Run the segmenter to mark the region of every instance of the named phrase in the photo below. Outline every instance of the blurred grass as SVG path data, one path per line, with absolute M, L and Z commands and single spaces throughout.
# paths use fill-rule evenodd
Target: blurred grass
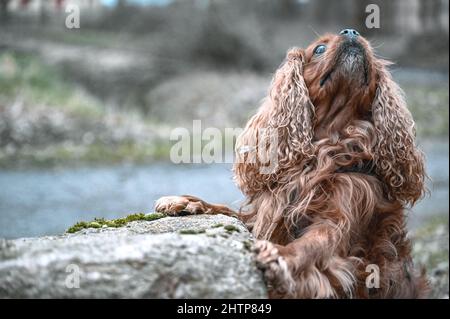
M 63 144 L 52 145 L 41 149 L 30 149 L 11 156 L 0 156 L 0 168 L 26 167 L 29 166 L 36 167 L 73 166 L 87 165 L 91 166 L 104 165 L 112 165 L 126 163 L 142 164 L 152 161 L 162 161 L 167 160 L 171 145 L 169 142 L 158 140 L 149 145 L 144 145 L 137 143 L 130 142 L 112 146 L 100 143 L 88 145 L 74 145 L 70 146 Z
M 42 37 L 47 40 L 51 38 L 54 42 L 81 46 L 93 46 L 101 48 L 107 48 L 117 46 L 123 46 L 124 38 L 120 36 L 120 34 L 110 32 L 106 32 L 90 30 L 79 29 L 74 32 L 67 32 L 63 33 L 54 31 L 52 32 L 47 31 Z
M 71 84 L 58 72 L 56 68 L 46 65 L 38 59 L 28 54 L 6 52 L 0 54 L 0 102 L 6 103 L 10 103 L 18 98 L 30 105 L 37 105 L 41 104 L 56 108 L 64 109 L 80 116 L 87 116 L 91 117 L 101 115 L 104 111 L 100 103 L 86 93 Z
M 449 218 L 448 212 L 430 218 L 416 231 L 412 233 L 413 247 L 413 255 L 416 265 L 425 267 L 426 271 L 431 287 L 430 298 L 448 298 L 449 292 Z
M 439 214 L 435 216 L 433 216 L 427 219 L 426 223 L 420 228 L 416 231 L 414 235 L 417 237 L 424 237 L 426 238 L 432 235 L 436 230 L 436 228 L 441 227 L 448 227 L 449 223 L 449 216 L 450 215 L 442 213 L 444 214 Z
M 68 140 L 37 147 L 30 145 L 13 153 L 0 149 L 0 167 L 14 166 L 20 163 L 40 166 L 63 165 L 77 163 L 96 164 L 130 162 L 144 163 L 155 160 L 168 160 L 171 146 L 169 139 L 170 127 L 179 126 L 191 128 L 193 118 L 202 118 L 204 123 L 217 121 L 219 110 L 222 123 L 228 125 L 247 117 L 246 112 L 257 108 L 256 101 L 265 89 L 268 76 L 255 73 L 232 73 L 225 76 L 223 72 L 211 70 L 200 74 L 182 74 L 161 84 L 152 91 L 162 98 L 152 100 L 154 109 L 163 113 L 160 118 L 166 118 L 176 122 L 165 121 L 158 118 L 153 111 L 143 115 L 138 107 L 128 109 L 119 115 L 119 122 L 123 122 L 122 126 L 143 126 L 157 133 L 158 137 L 144 142 L 126 138 L 116 143 L 104 143 L 96 139 L 88 144 L 77 142 L 67 144 Z M 44 105 L 49 112 L 56 111 L 62 112 L 86 125 L 79 126 L 102 129 L 106 116 L 115 110 L 98 99 L 64 76 L 58 68 L 47 64 L 34 55 L 8 51 L 0 53 L 0 117 L 2 106 L 7 108 L 19 100 L 31 110 L 38 106 Z M 400 83 L 405 91 L 410 109 L 415 119 L 419 138 L 437 139 L 448 138 L 449 133 L 448 112 L 449 95 L 448 84 L 436 85 L 426 85 L 409 83 Z M 96 34 L 87 37 L 74 34 L 68 41 L 80 44 L 79 39 L 88 43 L 96 40 Z M 112 134 L 117 130 L 113 123 L 105 134 Z M 187 110 L 194 110 L 190 118 Z M 209 74 L 208 81 L 197 79 L 202 79 Z M 231 137 L 224 136 L 227 142 Z M 220 110 L 215 109 L 219 103 Z M 229 118 L 229 123 L 223 119 Z
M 417 133 L 419 137 L 426 138 L 436 138 L 448 137 L 449 133 L 449 95 L 448 82 L 447 84 L 437 85 L 419 85 L 405 84 L 403 87 L 407 98 L 408 106 L 416 122 Z
M 0 57 L 0 121 L 5 125 L 7 129 L 18 124 L 7 121 L 17 121 L 6 116 L 6 111 L 19 101 L 21 112 L 17 120 L 24 120 L 23 114 L 29 114 L 38 108 L 46 110 L 43 115 L 41 111 L 35 114 L 36 119 L 27 119 L 26 126 L 39 127 L 38 134 L 49 134 L 48 145 L 34 145 L 32 140 L 23 145 L 14 145 L 14 151 L 10 151 L 11 147 L 0 148 L 0 167 L 14 167 L 20 165 L 44 166 L 80 164 L 113 164 L 123 162 L 145 162 L 167 158 L 170 147 L 168 138 L 164 139 L 135 140 L 127 136 L 116 142 L 103 142 L 96 136 L 92 137 L 93 142 L 85 143 L 81 140 L 70 140 L 71 136 L 60 141 L 56 141 L 49 136 L 60 134 L 60 132 L 51 132 L 51 126 L 46 122 L 51 121 L 45 113 L 64 114 L 62 120 L 77 123 L 78 130 L 91 130 L 99 135 L 113 135 L 115 128 L 125 130 L 130 126 L 145 126 L 152 130 L 156 127 L 149 120 L 143 119 L 132 110 L 125 113 L 116 113 L 106 107 L 97 99 L 62 75 L 57 68 L 44 63 L 39 59 L 31 55 L 11 52 L 1 52 Z M 110 120 L 111 115 L 115 116 L 113 124 L 105 124 Z M 104 126 L 109 130 L 101 131 Z M 40 121 L 46 121 L 39 125 Z M 56 122 L 55 126 L 61 125 Z M 0 134 L 4 138 L 5 134 Z M 111 137 L 112 140 L 118 139 Z

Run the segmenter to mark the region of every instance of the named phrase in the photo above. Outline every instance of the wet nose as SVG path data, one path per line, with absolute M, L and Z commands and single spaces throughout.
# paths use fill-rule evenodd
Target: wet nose
M 356 38 L 360 35 L 359 32 L 353 29 L 345 29 L 340 32 L 340 35 L 347 37 L 350 39 L 352 39 Z

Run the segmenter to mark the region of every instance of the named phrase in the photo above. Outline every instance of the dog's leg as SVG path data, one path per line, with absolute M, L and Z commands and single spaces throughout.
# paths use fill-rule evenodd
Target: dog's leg
M 296 240 L 285 246 L 273 244 L 267 241 L 258 241 L 255 246 L 257 265 L 262 269 L 272 298 L 324 298 L 351 297 L 355 286 L 355 259 L 339 257 L 335 251 L 337 238 L 335 232 L 330 228 L 323 226 L 312 229 Z
M 211 204 L 204 201 L 196 197 L 189 195 L 184 195 L 180 196 L 165 196 L 158 199 L 155 203 L 155 211 L 157 212 L 164 213 L 170 216 L 194 215 L 199 214 L 221 214 L 229 216 L 237 217 L 237 213 L 231 209 L 223 205 Z

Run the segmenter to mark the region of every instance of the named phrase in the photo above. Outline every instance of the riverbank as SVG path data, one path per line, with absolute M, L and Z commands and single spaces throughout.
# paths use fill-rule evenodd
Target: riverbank
M 194 72 L 187 72 L 164 78 L 160 82 L 143 84 L 138 99 L 140 104 L 130 101 L 120 105 L 118 101 L 107 102 L 89 90 L 90 82 L 77 79 L 63 67 L 70 63 L 74 69 L 81 61 L 74 55 L 67 54 L 65 60 L 48 64 L 43 56 L 25 51 L 3 50 L 0 55 L 0 167 L 7 168 L 33 166 L 48 167 L 132 163 L 143 164 L 168 159 L 171 146 L 170 136 L 173 129 L 179 127 L 191 129 L 193 121 L 201 119 L 203 128 L 214 127 L 219 129 L 243 127 L 248 119 L 256 110 L 268 87 L 271 75 L 247 71 L 240 72 L 209 69 L 201 69 Z M 398 69 L 392 72 L 405 91 L 409 107 L 415 118 L 419 140 L 430 141 L 448 140 L 448 74 L 410 69 Z M 128 81 L 122 77 L 121 69 L 112 68 L 107 75 L 109 80 L 126 85 Z M 78 70 L 87 78 L 98 76 L 94 69 L 86 67 Z

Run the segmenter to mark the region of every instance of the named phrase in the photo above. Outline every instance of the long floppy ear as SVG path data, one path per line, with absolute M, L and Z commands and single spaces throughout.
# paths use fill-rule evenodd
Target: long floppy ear
M 243 132 L 239 137 L 236 144 L 236 161 L 234 166 L 235 178 L 240 189 L 247 195 L 252 195 L 264 189 L 271 188 L 278 179 L 281 173 L 287 168 L 292 167 L 293 162 L 299 163 L 313 155 L 313 147 L 312 143 L 313 133 L 312 122 L 313 124 L 314 108 L 309 97 L 307 88 L 303 77 L 304 51 L 297 48 L 289 50 L 285 61 L 276 72 L 272 81 L 268 96 L 264 101 L 257 114 L 251 118 Z
M 388 187 L 387 191 L 390 198 L 398 200 L 404 203 L 414 204 L 424 193 L 424 182 L 425 176 L 423 155 L 415 146 L 415 125 L 411 114 L 407 108 L 403 93 L 399 86 L 394 82 L 390 74 L 386 69 L 386 65 L 382 65 L 379 74 L 379 81 L 376 96 L 372 107 L 373 119 L 376 131 L 377 138 L 374 157 L 376 166 L 377 174 L 383 178 L 385 183 Z

